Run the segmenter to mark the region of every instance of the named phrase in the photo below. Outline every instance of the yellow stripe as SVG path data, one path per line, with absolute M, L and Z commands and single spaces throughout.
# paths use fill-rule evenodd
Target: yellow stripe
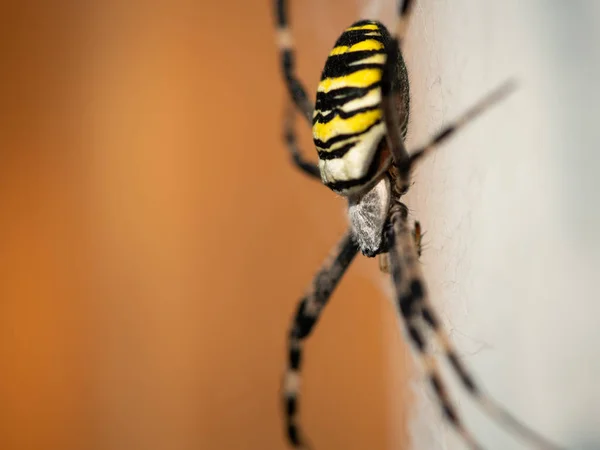
M 313 124 L 313 136 L 314 138 L 325 142 L 335 136 L 342 134 L 351 134 L 364 132 L 368 127 L 374 124 L 377 120 L 381 119 L 381 109 L 375 109 L 377 110 L 363 112 L 355 115 L 347 119 L 344 119 L 339 116 L 335 116 L 331 121 L 325 124 L 317 123 Z
M 370 68 L 357 71 L 349 75 L 335 78 L 326 78 L 319 83 L 318 92 L 325 92 L 342 87 L 365 87 L 381 80 L 382 76 L 382 71 L 379 69 Z
M 352 27 L 347 28 L 345 31 L 364 30 L 378 30 L 378 25 L 374 24 L 366 24 L 364 25 Z
M 371 56 L 352 63 L 350 64 L 351 66 L 363 64 L 384 64 L 386 60 L 386 55 L 384 54 L 376 54 Z
M 385 48 L 381 42 L 374 39 L 367 39 L 350 46 L 342 46 L 334 47 L 329 56 L 339 55 L 344 53 L 351 52 L 370 50 L 379 50 Z

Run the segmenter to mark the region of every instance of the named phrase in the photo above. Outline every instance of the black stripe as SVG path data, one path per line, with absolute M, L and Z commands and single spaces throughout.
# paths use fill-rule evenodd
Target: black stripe
M 363 19 L 352 24 L 349 28 L 362 26 L 367 25 L 382 25 L 378 22 L 373 20 Z
M 419 352 L 423 353 L 425 349 L 425 343 L 421 334 L 416 327 L 409 325 L 408 328 L 409 335 L 412 341 L 416 348 Z
M 300 340 L 305 339 L 309 335 L 313 328 L 318 318 L 318 316 L 311 314 L 306 314 L 306 307 L 310 297 L 305 297 L 299 304 L 295 315 L 294 322 L 294 326 L 290 333 L 290 338 L 294 338 Z
M 452 366 L 458 374 L 463 384 L 472 394 L 477 395 L 479 394 L 479 391 L 473 380 L 470 375 L 466 373 L 462 365 L 454 352 L 447 352 L 447 358 Z
M 443 390 L 441 382 L 437 375 L 438 374 L 431 374 L 430 377 L 430 382 L 434 390 L 438 397 L 444 397 L 444 390 Z
M 315 146 L 319 147 L 321 149 L 326 149 L 330 148 L 333 144 L 355 137 L 362 135 L 366 133 L 374 127 L 383 121 L 379 119 L 372 124 L 364 130 L 358 133 L 342 134 L 335 136 L 331 138 L 325 142 L 318 139 L 314 139 Z
M 376 63 L 367 63 L 365 64 L 359 64 L 350 66 L 343 64 L 339 64 L 333 65 L 327 64 L 322 74 L 321 81 L 322 81 L 328 78 L 335 78 L 344 77 L 352 74 L 359 71 L 369 69 L 378 69 L 382 73 L 383 69 L 383 65 Z
M 448 138 L 452 133 L 456 131 L 456 127 L 452 125 L 449 125 L 435 136 L 433 143 L 435 145 L 440 143 L 444 140 Z
M 330 62 L 332 65 L 342 64 L 350 64 L 357 63 L 361 60 L 378 54 L 386 54 L 385 49 L 378 49 L 374 50 L 369 50 L 351 51 L 334 55 L 329 56 L 327 62 L 328 66 Z
M 439 329 L 439 324 L 437 320 L 431 313 L 428 309 L 423 309 L 422 314 L 423 317 L 426 322 L 429 326 L 435 330 Z
M 315 110 L 325 111 L 332 110 L 345 104 L 349 101 L 363 97 L 370 91 L 381 86 L 381 82 L 376 82 L 364 87 L 344 87 L 326 92 L 317 92 L 317 94 Z
M 287 432 L 288 438 L 293 445 L 295 447 L 299 447 L 301 444 L 299 437 L 297 428 L 295 424 L 289 422 Z
M 297 399 L 295 396 L 291 396 L 286 398 L 285 403 L 286 401 L 286 412 L 288 416 L 294 416 L 296 413 L 298 408 L 297 405 Z
M 301 111 L 305 111 L 306 106 L 309 102 L 305 91 L 302 85 L 294 75 L 295 63 L 294 52 L 290 49 L 284 49 L 281 53 L 281 62 L 289 93 L 294 102 Z
M 386 54 L 384 49 L 379 50 L 369 50 L 348 52 L 331 56 L 328 58 L 324 69 L 321 76 L 321 80 L 328 78 L 334 78 L 346 76 L 357 71 L 370 68 L 379 69 L 383 69 L 383 63 L 367 63 L 359 64 L 360 61 L 378 54 Z
M 349 28 L 362 26 L 365 25 L 377 25 L 377 30 L 355 30 L 345 31 L 336 42 L 334 46 L 351 45 L 367 39 L 373 39 L 381 41 L 386 47 L 391 39 L 391 35 L 385 26 L 381 22 L 368 20 L 363 20 L 353 24 Z M 381 36 L 373 35 L 369 35 L 369 33 L 379 33 Z
M 416 279 L 415 279 L 411 281 L 410 287 L 411 293 L 415 300 L 417 301 L 423 299 L 424 295 L 424 290 L 423 285 L 420 280 Z
M 412 0 L 404 0 L 401 5 L 400 11 L 399 13 L 401 17 L 405 15 L 407 13 L 412 2 Z
M 288 78 L 289 78 L 294 69 L 294 55 L 292 50 L 290 49 L 284 49 L 281 55 L 282 61 L 281 61 L 284 72 Z
M 380 42 L 385 45 L 385 36 L 381 33 L 381 29 L 379 28 L 376 30 L 355 30 L 345 31 L 335 43 L 335 47 L 342 46 L 350 46 L 361 42 L 368 39 L 372 39 Z
M 385 49 L 369 49 L 367 50 L 348 51 L 341 53 L 336 54 L 328 56 L 328 62 L 330 61 L 335 64 L 342 62 L 348 64 L 356 63 L 361 60 L 368 57 L 379 54 L 384 54 L 386 53 Z
M 335 150 L 331 151 L 322 151 L 317 149 L 318 156 L 320 160 L 328 160 L 337 159 L 342 157 L 350 150 L 355 146 L 358 141 L 359 140 L 346 144 L 339 148 Z
M 459 427 L 459 421 L 455 411 L 454 410 L 450 405 L 444 402 L 443 407 L 443 411 L 444 415 L 448 421 L 450 421 L 454 426 Z
M 318 111 L 316 115 L 313 118 L 313 125 L 317 123 L 324 124 L 330 122 L 335 116 L 339 116 L 343 119 L 348 119 L 358 114 L 362 113 L 376 110 L 380 108 L 380 104 L 374 104 L 376 105 L 367 106 L 350 111 L 346 111 L 337 108 L 325 115 Z
M 337 263 L 344 268 L 348 267 L 356 255 L 358 250 L 357 244 L 353 240 L 353 238 L 351 234 L 347 237 L 348 241 L 344 245 L 342 249 L 336 259 Z
M 385 135 L 379 143 L 376 151 L 370 166 L 365 176 L 354 180 L 342 181 L 333 182 L 325 183 L 326 186 L 335 191 L 342 191 L 354 187 L 366 184 L 376 175 L 379 169 L 379 165 L 381 154 L 386 145 L 386 140 Z
M 287 19 L 286 21 L 287 15 L 287 4 L 285 0 L 275 0 L 275 4 L 277 24 L 280 28 L 283 28 L 287 26 Z
M 301 362 L 301 353 L 299 348 L 291 348 L 288 356 L 289 358 L 288 363 L 291 370 L 295 371 L 299 371 Z
M 404 294 L 398 297 L 398 301 L 399 307 L 401 312 L 403 316 L 408 318 L 414 314 L 414 299 L 411 294 Z

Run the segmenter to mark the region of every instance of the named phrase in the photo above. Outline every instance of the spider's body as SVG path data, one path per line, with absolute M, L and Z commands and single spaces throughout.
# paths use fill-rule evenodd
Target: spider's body
M 352 234 L 362 253 L 369 257 L 385 251 L 383 232 L 392 202 L 391 178 L 387 173 L 392 161 L 392 157 L 387 140 L 386 125 L 383 117 L 382 102 L 382 78 L 390 47 L 395 44 L 384 25 L 376 21 L 363 20 L 355 23 L 345 30 L 335 44 L 327 59 L 317 90 L 316 101 L 312 122 L 313 137 L 319 160 L 318 165 L 322 182 L 332 190 L 348 198 Z M 397 53 L 394 69 L 394 87 L 401 93 L 397 107 L 401 121 L 401 136 L 406 136 L 409 105 L 409 88 L 406 68 L 401 54 Z
M 422 233 L 418 222 L 412 227 L 408 222 L 408 209 L 400 200 L 410 186 L 411 170 L 418 160 L 435 149 L 471 120 L 510 91 L 511 85 L 504 86 L 485 98 L 439 132 L 425 145 L 409 154 L 404 147 L 409 107 L 408 76 L 400 50 L 410 15 L 412 0 L 399 1 L 397 19 L 392 35 L 380 22 L 360 21 L 345 30 L 328 56 L 317 92 L 316 105 L 312 105 L 295 73 L 293 42 L 288 22 L 287 0 L 274 0 L 278 40 L 284 77 L 293 105 L 286 116 L 285 139 L 294 163 L 302 171 L 347 198 L 350 227 L 323 264 L 299 303 L 288 338 L 288 358 L 283 387 L 287 438 L 294 447 L 304 447 L 304 440 L 300 432 L 298 416 L 298 399 L 303 347 L 335 288 L 359 251 L 368 256 L 383 255 L 381 269 L 390 273 L 396 293 L 395 301 L 410 340 L 425 368 L 427 377 L 440 403 L 444 416 L 473 450 L 481 448 L 462 422 L 449 396 L 425 331 L 430 329 L 440 345 L 449 364 L 465 389 L 491 416 L 532 441 L 541 448 L 557 448 L 520 423 L 480 390 L 458 357 L 430 301 L 422 271 L 418 261 Z M 318 165 L 304 159 L 297 145 L 293 119 L 295 112 L 296 108 L 311 125 L 319 159 Z
M 345 197 L 363 193 L 374 184 L 389 167 L 392 159 L 386 138 L 386 126 L 383 119 L 382 102 L 382 77 L 392 39 L 385 26 L 375 21 L 360 21 L 347 28 L 336 42 L 326 62 L 318 88 L 312 122 L 313 137 L 319 159 L 318 165 L 323 183 L 331 189 Z M 403 102 L 401 112 L 403 119 L 401 135 L 405 135 L 408 116 L 408 81 L 404 63 L 399 53 L 399 57 L 396 66 L 399 74 L 393 78 L 402 84 Z

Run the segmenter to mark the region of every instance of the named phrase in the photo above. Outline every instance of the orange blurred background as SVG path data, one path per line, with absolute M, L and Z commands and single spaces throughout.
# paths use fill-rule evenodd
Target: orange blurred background
M 140 2 L 22 4 L 3 7 L 0 30 L 4 67 L 0 74 L 0 376 L 0 449 L 285 449 L 278 393 L 285 358 L 285 337 L 295 305 L 320 263 L 345 229 L 344 201 L 293 169 L 281 139 L 284 91 L 280 77 L 269 2 L 170 1 Z M 392 306 L 384 296 L 376 261 L 359 258 L 341 284 L 307 346 L 301 403 L 304 429 L 316 449 L 407 449 L 404 406 L 409 396 L 404 365 L 410 360 L 400 339 Z M 359 16 L 341 0 L 293 2 L 291 9 L 299 54 L 300 72 L 312 96 L 327 52 L 342 29 Z M 307 129 L 301 127 L 305 153 L 314 156 Z

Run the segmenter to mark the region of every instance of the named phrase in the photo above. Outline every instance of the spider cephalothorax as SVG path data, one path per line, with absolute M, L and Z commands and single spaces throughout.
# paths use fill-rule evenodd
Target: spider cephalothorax
M 349 229 L 325 261 L 298 305 L 288 339 L 288 361 L 283 385 L 286 431 L 290 444 L 302 448 L 304 441 L 299 430 L 298 411 L 299 378 L 303 342 L 311 333 L 334 289 L 358 252 L 368 256 L 383 255 L 382 270 L 390 273 L 395 289 L 395 301 L 410 340 L 423 364 L 432 388 L 439 400 L 444 416 L 471 448 L 481 448 L 460 419 L 450 399 L 425 335 L 426 329 L 430 329 L 440 345 L 449 364 L 468 393 L 493 417 L 541 448 L 557 448 L 515 419 L 480 390 L 458 357 L 430 302 L 419 260 L 422 232 L 417 221 L 413 227 L 408 224 L 408 208 L 400 201 L 410 185 L 411 170 L 415 163 L 453 135 L 459 129 L 491 105 L 508 94 L 513 85 L 508 84 L 493 92 L 439 132 L 425 145 L 410 153 L 404 147 L 409 108 L 409 88 L 407 72 L 400 49 L 407 27 L 412 4 L 411 0 L 399 1 L 397 20 L 391 34 L 381 23 L 374 21 L 358 21 L 344 31 L 329 54 L 317 91 L 316 104 L 313 108 L 295 72 L 292 39 L 289 28 L 285 0 L 274 0 L 278 42 L 280 50 L 283 73 L 293 105 L 288 107 L 285 124 L 285 139 L 296 167 L 321 182 L 348 200 Z M 294 106 L 311 126 L 319 160 L 318 165 L 304 159 L 297 145 L 294 126 Z

